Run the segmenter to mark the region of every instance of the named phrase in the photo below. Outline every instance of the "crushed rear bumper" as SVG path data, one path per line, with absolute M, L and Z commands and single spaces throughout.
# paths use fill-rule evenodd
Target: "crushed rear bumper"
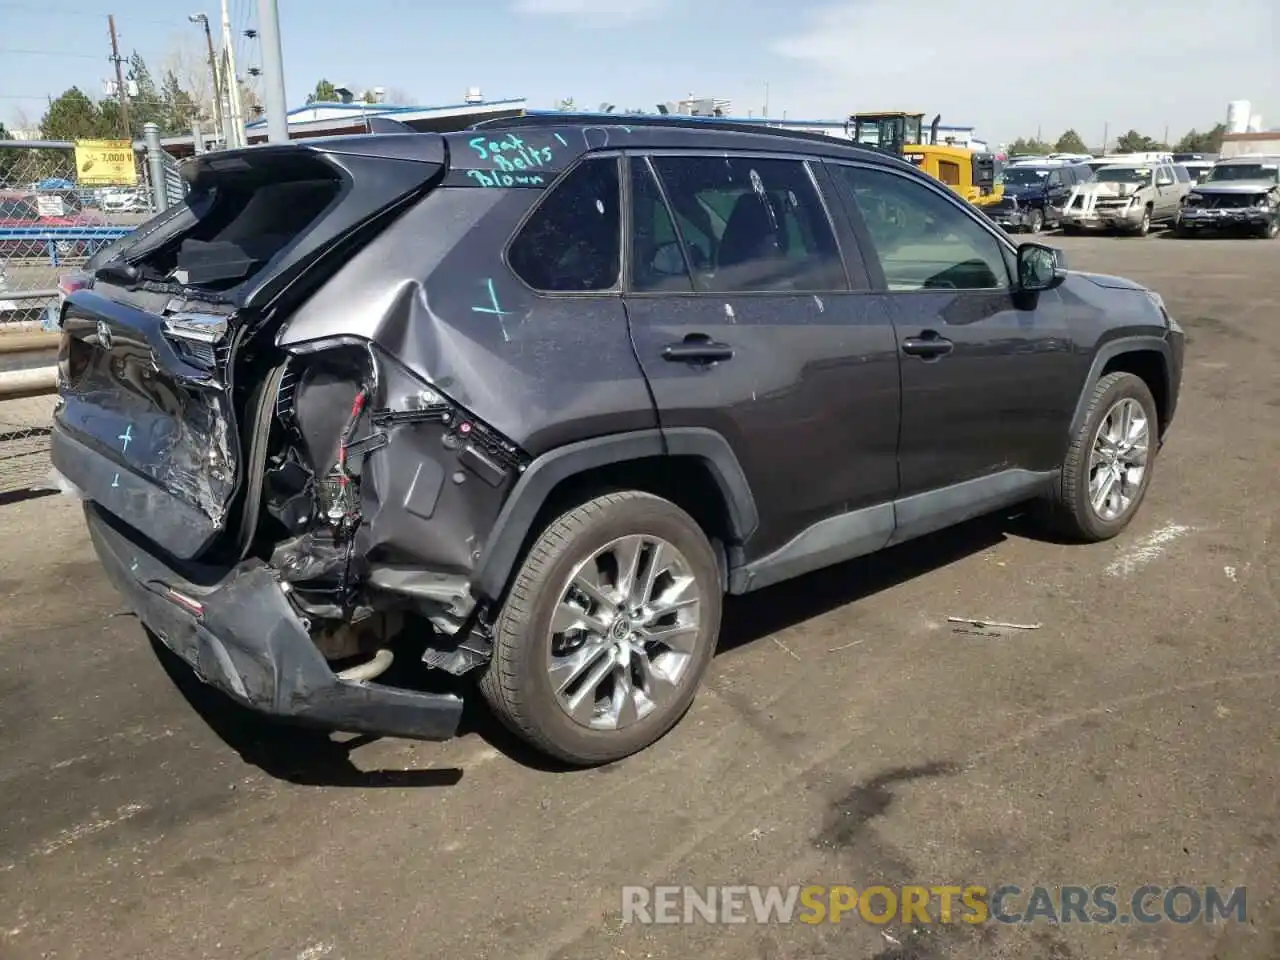
M 84 510 L 94 548 L 110 580 L 137 616 L 205 682 L 259 713 L 326 729 L 426 740 L 447 740 L 456 734 L 462 711 L 462 699 L 448 694 L 434 694 L 338 678 L 315 646 L 269 566 L 249 561 L 228 571 L 192 568 L 181 575 L 132 537 L 96 505 L 86 501 Z

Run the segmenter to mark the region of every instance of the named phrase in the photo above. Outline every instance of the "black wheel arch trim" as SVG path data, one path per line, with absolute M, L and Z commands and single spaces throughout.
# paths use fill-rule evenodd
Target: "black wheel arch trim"
M 1107 363 L 1116 357 L 1129 353 L 1154 352 L 1160 354 L 1166 393 L 1172 403 L 1174 385 L 1171 381 L 1173 364 L 1170 344 L 1162 335 L 1149 335 L 1124 336 L 1104 342 L 1096 350 L 1072 417 L 1069 438 L 1075 436 L 1083 425 L 1094 390 Z M 1160 411 L 1163 417 L 1166 411 Z
M 472 581 L 476 592 L 492 600 L 502 596 L 529 532 L 552 490 L 564 480 L 596 468 L 663 455 L 694 457 L 704 461 L 723 496 L 732 535 L 740 543 L 746 540 L 758 526 L 758 512 L 748 481 L 730 445 L 720 433 L 707 428 L 692 427 L 644 430 L 597 437 L 571 443 L 544 453 L 528 465 L 506 499 L 481 552 Z

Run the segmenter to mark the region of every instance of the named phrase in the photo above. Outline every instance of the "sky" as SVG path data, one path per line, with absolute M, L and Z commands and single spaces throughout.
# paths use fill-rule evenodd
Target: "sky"
M 564 97 L 589 110 L 604 102 L 642 108 L 692 95 L 731 99 L 734 114 L 802 119 L 840 119 L 855 111 L 911 110 L 951 125 L 970 125 L 993 143 L 1039 134 L 1050 140 L 1072 127 L 1091 145 L 1133 128 L 1158 139 L 1224 121 L 1229 100 L 1248 100 L 1267 128 L 1280 127 L 1280 3 L 1275 0 L 1072 0 L 1066 3 L 1019 0 L 991 5 L 943 0 L 491 0 L 459 3 L 454 0 L 279 0 L 288 103 L 298 107 L 321 77 L 356 88 L 382 86 L 422 105 L 459 103 L 468 87 L 477 85 L 487 99 L 526 97 L 531 107 L 548 108 Z M 220 9 L 207 0 L 0 0 L 0 119 L 12 126 L 38 121 L 49 97 L 75 84 L 98 96 L 111 68 L 106 15 L 114 13 L 123 53 L 139 51 L 156 72 L 173 58 L 200 72 L 204 34 L 186 15 L 206 11 L 217 29 Z M 238 35 L 257 26 L 257 0 L 228 0 L 240 72 L 260 62 L 258 42 Z

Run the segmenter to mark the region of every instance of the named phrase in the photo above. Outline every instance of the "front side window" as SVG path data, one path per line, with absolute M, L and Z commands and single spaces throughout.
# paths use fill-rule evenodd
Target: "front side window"
M 665 156 L 651 158 L 673 213 L 695 290 L 702 292 L 804 292 L 848 289 L 838 247 L 822 201 L 803 161 L 745 157 Z
M 892 291 L 913 291 L 931 289 L 985 290 L 1009 288 L 1009 272 L 998 240 L 958 206 L 926 186 L 902 176 L 878 170 L 836 164 L 831 168 L 835 177 L 847 190 L 863 219 L 884 274 L 887 287 Z
M 546 292 L 609 291 L 618 285 L 621 257 L 620 183 L 617 158 L 598 157 L 585 160 L 573 169 L 544 195 L 509 247 L 507 257 L 511 269 L 534 290 Z

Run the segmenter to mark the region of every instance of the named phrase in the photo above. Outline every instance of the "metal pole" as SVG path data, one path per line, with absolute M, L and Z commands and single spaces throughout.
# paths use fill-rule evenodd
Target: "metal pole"
M 199 121 L 195 120 L 192 124 L 192 129 L 194 153 L 198 155 L 205 152 L 205 146 L 202 128 Z
M 259 33 L 268 139 L 270 143 L 288 142 L 288 132 L 287 103 L 284 77 L 282 47 L 277 0 L 259 0 Z
M 212 39 L 210 23 L 207 14 L 192 15 L 196 22 L 202 23 L 206 39 L 209 65 L 213 84 L 212 99 L 214 114 L 215 130 L 223 129 L 222 95 L 216 56 Z
M 108 21 L 112 50 L 112 59 L 114 63 L 117 82 L 117 90 L 125 138 L 132 142 L 133 136 L 129 118 L 128 95 L 122 65 L 123 60 L 119 53 L 116 29 L 113 15 L 108 15 Z
M 225 78 L 225 85 L 228 92 L 232 128 L 234 133 L 234 143 L 228 146 L 241 147 L 246 145 L 240 90 L 234 52 L 234 43 L 230 17 L 228 0 L 222 0 L 222 42 L 224 54 L 226 58 L 227 74 Z
M 152 192 L 156 212 L 162 212 L 168 208 L 168 195 L 165 182 L 164 158 L 160 141 L 160 131 L 157 123 L 149 122 L 143 125 L 143 132 L 149 168 Z

